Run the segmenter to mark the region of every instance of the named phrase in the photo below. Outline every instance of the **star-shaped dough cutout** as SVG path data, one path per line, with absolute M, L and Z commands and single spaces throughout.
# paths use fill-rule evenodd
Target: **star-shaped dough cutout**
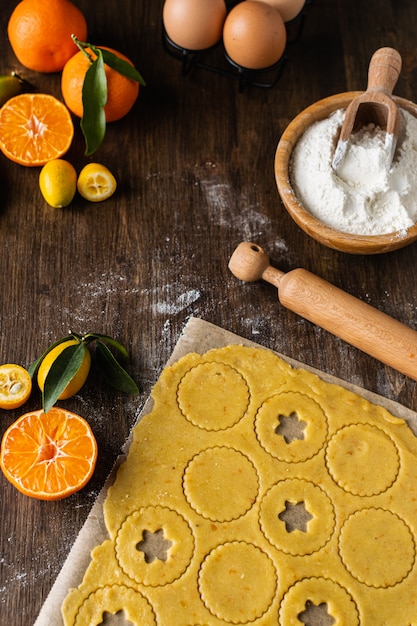
M 299 419 L 295 411 L 289 415 L 284 415 L 280 414 L 278 417 L 279 423 L 275 430 L 276 433 L 282 436 L 287 444 L 289 444 L 293 441 L 298 440 L 304 440 L 304 431 L 307 425 L 307 423 Z
M 307 532 L 307 527 L 308 523 L 313 517 L 306 508 L 304 502 L 293 503 L 287 500 L 285 503 L 286 508 L 278 516 L 279 519 L 285 523 L 286 531 L 290 533 L 296 530 Z
M 168 556 L 168 552 L 172 544 L 172 542 L 164 538 L 163 528 L 153 532 L 144 529 L 142 540 L 136 545 L 136 549 L 144 553 L 146 563 L 150 563 L 157 559 L 162 561 L 166 561 Z
M 318 605 L 316 605 L 308 599 L 305 606 L 307 608 L 297 616 L 300 621 L 307 626 L 332 626 L 335 622 L 335 620 L 328 612 L 326 603 L 322 603 Z

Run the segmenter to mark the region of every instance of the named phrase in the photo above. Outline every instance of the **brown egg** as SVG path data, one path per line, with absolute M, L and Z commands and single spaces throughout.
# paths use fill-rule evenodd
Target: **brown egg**
M 223 26 L 226 16 L 226 7 L 225 0 L 165 0 L 163 11 L 163 23 L 168 37 L 178 46 L 187 50 L 194 51 L 202 50 L 213 46 L 221 39 Z
M 223 39 L 225 50 L 232 61 L 238 65 L 248 69 L 263 69 L 273 65 L 281 58 L 286 46 L 286 30 L 283 19 L 279 11 L 270 5 L 260 0 L 244 0 L 232 9 L 226 19 L 223 30 Z
M 301 11 L 305 3 L 305 0 L 263 0 L 268 4 L 277 9 L 280 13 L 284 21 L 284 22 L 288 22 L 295 18 Z

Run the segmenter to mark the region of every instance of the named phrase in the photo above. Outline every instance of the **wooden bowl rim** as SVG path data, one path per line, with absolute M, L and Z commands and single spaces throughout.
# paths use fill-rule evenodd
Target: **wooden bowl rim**
M 320 100 L 309 106 L 298 114 L 287 127 L 280 138 L 276 151 L 274 165 L 276 182 L 281 199 L 287 211 L 300 228 L 310 236 L 328 247 L 344 252 L 356 254 L 376 254 L 396 250 L 412 243 L 417 240 L 417 223 L 407 229 L 406 234 L 402 231 L 398 231 L 381 235 L 357 235 L 337 230 L 323 223 L 308 212 L 299 201 L 292 187 L 289 177 L 289 167 L 292 151 L 296 143 L 307 127 L 316 121 L 324 119 L 339 108 L 346 108 L 352 99 L 364 92 L 354 91 L 337 94 Z M 417 104 L 400 97 L 392 96 L 397 104 L 417 117 Z

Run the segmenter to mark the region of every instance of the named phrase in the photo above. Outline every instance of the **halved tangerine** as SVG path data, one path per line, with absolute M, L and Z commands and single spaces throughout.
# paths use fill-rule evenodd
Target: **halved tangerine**
M 0 366 L 0 409 L 14 409 L 20 407 L 27 401 L 30 396 L 32 388 L 32 382 L 29 372 L 21 366 L 16 364 L 4 364 Z
M 2 438 L 0 464 L 4 475 L 19 491 L 28 496 L 43 500 L 59 500 L 67 497 L 84 487 L 93 475 L 96 463 L 98 451 L 97 443 L 90 426 L 84 418 L 61 408 L 53 407 L 46 413 L 42 410 L 26 413 L 8 427 Z
M 0 150 L 11 160 L 24 166 L 42 166 L 47 162 L 62 156 L 69 150 L 74 134 L 74 128 L 70 112 L 64 104 L 52 95 L 36 93 L 24 93 L 11 98 L 0 110 Z
M 116 179 L 107 167 L 98 163 L 88 163 L 80 172 L 77 183 L 77 189 L 81 196 L 89 201 L 96 202 L 102 201 L 110 197 L 115 192 L 117 185 Z

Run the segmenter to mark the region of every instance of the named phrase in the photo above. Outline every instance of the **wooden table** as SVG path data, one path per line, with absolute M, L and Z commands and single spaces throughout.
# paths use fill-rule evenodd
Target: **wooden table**
M 65 402 L 65 406 L 89 419 L 101 448 L 96 473 L 86 489 L 66 500 L 50 503 L 25 498 L 0 475 L 0 612 L 2 625 L 25 626 L 32 624 L 133 424 L 190 316 L 197 316 L 321 370 L 417 409 L 416 383 L 278 305 L 276 290 L 265 283 L 243 284 L 230 274 L 226 265 L 235 246 L 242 240 L 256 241 L 268 250 L 274 265 L 284 270 L 302 266 L 412 327 L 417 328 L 416 245 L 385 255 L 355 257 L 326 248 L 306 236 L 290 219 L 278 198 L 273 171 L 274 153 L 281 134 L 293 117 L 310 104 L 333 93 L 366 88 L 368 59 L 379 46 L 396 46 L 403 58 L 403 70 L 394 93 L 415 102 L 417 86 L 417 56 L 415 42 L 416 0 L 315 0 L 308 8 L 301 39 L 287 48 L 287 63 L 278 84 L 273 89 L 247 88 L 240 92 L 237 80 L 199 68 L 183 77 L 181 63 L 167 54 L 161 42 L 161 2 L 103 0 L 99 3 L 77 0 L 89 23 L 89 41 L 121 50 L 131 58 L 148 82 L 129 116 L 108 126 L 106 139 L 93 159 L 83 156 L 83 138 L 77 121 L 74 143 L 67 156 L 79 171 L 90 159 L 108 165 L 120 183 L 115 197 L 101 204 L 88 203 L 77 196 L 69 209 L 55 210 L 45 205 L 38 188 L 39 169 L 23 168 L 0 157 L 0 261 L 1 275 L 0 322 L 0 360 L 28 366 L 51 343 L 71 330 L 107 333 L 125 345 L 131 357 L 127 367 L 140 386 L 139 397 L 121 395 L 104 386 L 95 374 L 77 396 Z M 4 0 L 0 20 L 1 43 L 0 74 L 17 69 L 40 90 L 60 97 L 60 75 L 40 75 L 19 66 L 6 39 L 7 20 L 17 1 Z M 1 411 L 1 434 L 23 411 Z M 37 390 L 24 408 L 29 410 L 41 407 Z

